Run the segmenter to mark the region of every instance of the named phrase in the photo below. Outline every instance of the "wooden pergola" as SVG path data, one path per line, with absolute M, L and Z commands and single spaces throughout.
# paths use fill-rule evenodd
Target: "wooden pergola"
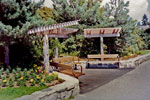
M 100 50 L 101 54 L 104 54 L 103 45 L 103 38 L 106 37 L 118 37 L 121 35 L 119 33 L 121 30 L 120 26 L 119 28 L 97 28 L 91 29 L 93 28 L 89 29 L 84 29 L 84 37 L 87 38 L 93 38 L 100 37 Z
M 69 35 L 70 34 L 78 31 L 78 29 L 67 28 L 63 28 L 65 27 L 79 24 L 79 22 L 78 24 L 79 20 L 74 20 L 76 21 L 72 21 L 63 23 L 56 24 L 54 25 L 44 26 L 32 29 L 27 32 L 29 35 L 32 34 L 41 35 L 42 33 L 43 37 L 43 47 L 44 63 L 44 67 L 46 72 L 48 72 L 53 69 L 50 67 L 49 60 L 49 37 L 62 38 L 67 38 Z

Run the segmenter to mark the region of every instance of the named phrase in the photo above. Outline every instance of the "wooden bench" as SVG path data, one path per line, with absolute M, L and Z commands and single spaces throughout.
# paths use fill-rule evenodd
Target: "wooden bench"
M 81 65 L 79 61 L 80 59 L 77 57 L 68 56 L 66 57 L 54 58 L 52 62 L 51 61 L 50 65 L 55 67 L 55 70 L 68 75 L 72 76 L 76 78 L 78 78 L 83 75 L 85 75 L 83 72 L 82 66 Z M 80 72 L 74 69 L 75 68 L 77 67 L 78 65 L 80 68 Z
M 89 59 L 103 59 L 108 58 L 108 60 L 98 61 L 94 61 L 97 63 L 106 64 L 117 64 L 119 69 L 119 63 L 120 59 L 118 54 L 104 54 L 102 55 L 88 55 L 88 66 L 86 67 L 90 67 Z M 109 60 L 110 59 L 114 59 L 115 57 L 115 60 Z

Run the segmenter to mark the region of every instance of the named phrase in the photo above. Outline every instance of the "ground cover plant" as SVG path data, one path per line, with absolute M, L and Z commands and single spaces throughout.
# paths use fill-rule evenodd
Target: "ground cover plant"
M 34 65 L 34 68 L 29 70 L 26 69 L 26 68 L 23 70 L 21 70 L 21 68 L 14 69 L 11 71 L 8 69 L 6 69 L 5 72 L 3 68 L 0 69 L 0 86 L 1 88 L 12 87 L 29 86 L 49 86 L 54 85 L 60 82 L 62 80 L 58 78 L 58 73 L 54 72 L 48 74 L 43 71 L 43 67 L 41 66 Z
M 22 68 L 18 68 L 10 70 L 8 69 L 4 70 L 4 68 L 0 68 L 0 100 L 3 100 L 1 99 L 5 98 L 5 100 L 11 100 L 18 97 L 25 95 L 30 94 L 36 91 L 43 90 L 41 89 L 47 88 L 49 87 L 63 82 L 63 80 L 59 78 L 58 77 L 58 73 L 56 72 L 45 73 L 43 69 L 43 66 L 39 66 L 35 64 L 34 63 L 34 68 L 27 70 L 26 68 L 22 70 L 20 69 Z

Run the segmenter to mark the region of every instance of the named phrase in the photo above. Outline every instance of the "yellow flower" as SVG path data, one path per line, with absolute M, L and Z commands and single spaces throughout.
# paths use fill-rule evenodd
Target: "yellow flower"
M 40 77 L 38 76 L 35 78 L 40 79 Z
M 34 71 L 37 72 L 37 70 Z
M 1 82 L 5 83 L 8 81 L 4 80 Z
M 42 79 L 41 82 L 44 82 L 44 79 Z
M 57 72 L 53 72 L 54 75 L 57 76 L 58 76 L 58 73 Z
M 49 76 L 52 76 L 54 74 L 50 73 L 49 72 Z
M 37 67 L 37 69 L 40 69 L 40 67 Z
M 33 82 L 35 80 L 31 79 L 30 78 L 30 82 Z
M 25 77 L 20 77 L 20 80 L 23 80 L 24 78 Z
M 36 63 L 35 65 L 34 63 L 34 67 L 37 67 Z

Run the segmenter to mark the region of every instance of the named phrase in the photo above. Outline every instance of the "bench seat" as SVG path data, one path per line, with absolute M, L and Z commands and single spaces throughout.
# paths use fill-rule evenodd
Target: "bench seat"
M 86 75 L 82 72 L 82 68 L 80 61 L 79 63 L 79 58 L 70 56 L 66 57 L 62 57 L 53 59 L 53 60 L 50 64 L 50 65 L 55 67 L 55 70 L 68 75 L 72 76 L 76 78 L 78 78 L 83 75 Z M 75 70 L 74 71 L 74 67 L 76 67 L 77 66 L 81 67 L 80 69 L 81 71 L 80 72 Z
M 97 64 L 99 63 L 104 64 L 118 64 L 118 69 L 119 67 L 119 63 L 120 59 L 118 54 L 101 54 L 103 55 L 100 54 L 96 55 L 95 53 L 94 55 L 90 55 L 86 56 L 88 57 L 88 66 L 86 67 L 90 67 L 90 64 Z M 104 58 L 108 58 L 108 60 L 97 61 L 89 61 L 89 59 L 106 59 Z M 116 59 L 114 60 L 109 60 L 110 59 Z

